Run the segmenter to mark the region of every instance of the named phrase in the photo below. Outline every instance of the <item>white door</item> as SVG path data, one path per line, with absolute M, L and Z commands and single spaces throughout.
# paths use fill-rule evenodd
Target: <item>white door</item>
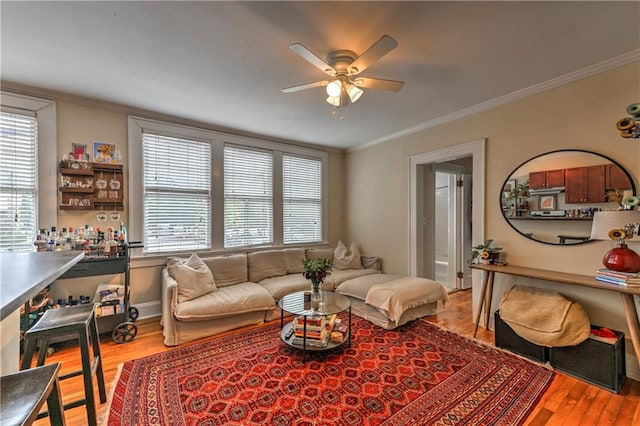
M 458 251 L 456 269 L 457 283 L 456 287 L 462 289 L 467 289 L 472 287 L 472 272 L 467 260 L 471 253 L 472 239 L 472 178 L 471 174 L 461 174 L 457 176 L 457 186 L 456 197 L 457 201 L 456 216 L 457 241 L 460 242 L 455 246 Z

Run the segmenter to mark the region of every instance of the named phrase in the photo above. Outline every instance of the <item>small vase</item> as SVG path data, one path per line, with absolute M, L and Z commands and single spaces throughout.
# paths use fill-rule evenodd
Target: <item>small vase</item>
M 318 311 L 321 306 L 322 302 L 322 293 L 320 289 L 320 287 L 321 283 L 312 283 L 311 288 L 311 307 L 313 311 Z

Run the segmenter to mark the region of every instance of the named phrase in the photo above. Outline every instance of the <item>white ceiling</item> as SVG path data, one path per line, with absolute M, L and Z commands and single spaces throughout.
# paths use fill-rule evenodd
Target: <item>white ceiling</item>
M 1 77 L 3 81 L 70 93 L 212 124 L 221 129 L 279 139 L 348 148 L 383 140 L 449 115 L 613 58 L 640 52 L 640 2 L 634 2 L 149 2 L 0 2 L 1 25 Z M 348 49 L 360 54 L 385 33 L 398 40 L 399 46 L 360 75 L 407 82 L 399 93 L 368 89 L 357 103 L 336 110 L 325 102 L 324 87 L 285 95 L 280 89 L 323 79 L 326 75 L 286 48 L 297 41 L 324 58 L 331 49 Z

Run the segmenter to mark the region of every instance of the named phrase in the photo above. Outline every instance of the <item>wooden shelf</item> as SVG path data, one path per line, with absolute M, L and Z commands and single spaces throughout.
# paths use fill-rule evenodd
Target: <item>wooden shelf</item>
M 99 163 L 81 163 L 66 161 L 62 161 L 59 168 L 60 180 L 58 189 L 60 193 L 59 209 L 80 211 L 105 209 L 118 210 L 124 210 L 123 200 L 124 186 L 123 165 L 119 164 Z M 93 181 L 104 180 L 107 184 L 105 188 L 97 189 Z M 117 179 L 119 189 L 113 191 L 108 183 Z M 76 200 L 88 200 L 92 205 L 75 205 Z M 62 186 L 70 183 L 77 187 Z M 79 168 L 68 167 L 77 164 Z M 86 194 L 81 196 L 78 194 Z
M 123 164 L 98 163 L 94 162 L 90 164 L 92 164 L 94 170 L 101 170 L 118 171 L 122 172 L 123 168 Z
M 74 210 L 78 211 L 82 210 L 86 211 L 87 210 L 94 210 L 94 206 L 75 206 L 63 205 L 59 205 L 59 209 L 62 210 Z
M 68 193 L 94 193 L 94 189 L 93 187 L 89 188 L 67 187 L 59 187 L 59 191 L 61 192 Z
M 59 170 L 61 174 L 66 175 L 75 175 L 88 176 L 92 176 L 94 173 L 92 169 L 91 168 L 87 169 L 62 168 L 59 169 Z

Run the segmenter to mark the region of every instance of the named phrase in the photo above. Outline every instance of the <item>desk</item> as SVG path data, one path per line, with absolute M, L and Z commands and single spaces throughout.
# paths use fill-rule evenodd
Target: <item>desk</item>
M 12 336 L 3 337 L 2 356 L 2 372 L 6 374 L 9 370 L 9 366 L 15 364 L 14 370 L 17 370 L 19 357 L 19 326 L 13 331 L 14 320 L 8 318 L 19 312 L 20 307 L 49 285 L 77 263 L 84 257 L 84 253 L 77 251 L 63 251 L 65 252 L 22 253 L 0 254 L 0 319 L 2 323 L 2 332 Z
M 611 291 L 619 293 L 621 297 L 627 323 L 635 352 L 640 362 L 640 325 L 633 297 L 635 295 L 640 295 L 640 286 L 621 286 L 596 280 L 594 276 L 589 276 L 508 265 L 504 266 L 473 264 L 471 268 L 485 271 L 481 293 L 481 297 L 475 319 L 474 332 L 473 336 L 476 336 L 482 309 L 485 308 L 485 328 L 488 329 L 492 299 L 494 277 L 496 272 L 506 274 L 556 282 Z

